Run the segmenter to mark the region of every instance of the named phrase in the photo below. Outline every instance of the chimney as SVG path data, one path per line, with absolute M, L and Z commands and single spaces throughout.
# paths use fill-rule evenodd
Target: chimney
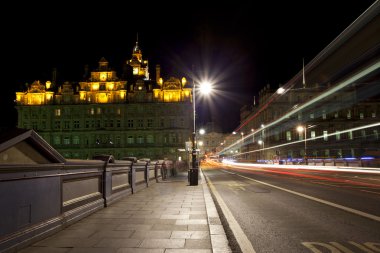
M 54 87 L 56 85 L 57 79 L 57 68 L 53 68 L 52 73 L 52 86 Z

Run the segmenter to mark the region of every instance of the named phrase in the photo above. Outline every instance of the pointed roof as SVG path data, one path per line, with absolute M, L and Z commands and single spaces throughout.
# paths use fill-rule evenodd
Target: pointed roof
M 0 134 L 0 154 L 3 153 L 8 159 L 12 163 L 17 163 L 17 157 L 21 157 L 21 164 L 26 163 L 23 161 L 30 161 L 30 163 L 40 164 L 53 163 L 63 163 L 67 160 L 32 129 L 11 128 L 4 132 Z M 6 161 L 2 161 L 2 163 L 6 163 Z

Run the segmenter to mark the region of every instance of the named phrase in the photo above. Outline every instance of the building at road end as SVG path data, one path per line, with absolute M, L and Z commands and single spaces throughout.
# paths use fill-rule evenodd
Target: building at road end
M 178 149 L 183 149 L 187 140 L 191 139 L 193 118 L 188 115 L 192 115 L 192 88 L 187 82 L 186 77 L 180 78 L 171 77 L 165 80 L 161 77 L 161 67 L 156 65 L 156 80 L 150 80 L 147 60 L 143 60 L 141 50 L 136 42 L 131 59 L 127 60 L 120 79 L 116 72 L 105 58 L 101 58 L 98 64 L 98 68 L 89 72 L 87 68 L 82 81 L 57 83 L 53 76 L 52 80 L 44 82 L 35 81 L 23 91 L 16 92 L 16 107 L 18 114 L 18 128 L 33 129 L 66 158 L 86 159 L 101 154 L 111 154 L 117 159 L 128 156 L 156 158 L 166 158 L 174 160 L 178 158 Z

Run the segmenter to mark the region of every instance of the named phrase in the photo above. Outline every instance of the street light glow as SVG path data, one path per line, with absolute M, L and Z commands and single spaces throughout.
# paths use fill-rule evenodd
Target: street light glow
M 208 81 L 202 81 L 199 86 L 199 89 L 202 94 L 209 94 L 212 90 L 212 86 L 210 82 Z
M 277 90 L 277 94 L 283 94 L 285 91 L 285 89 L 281 87 Z

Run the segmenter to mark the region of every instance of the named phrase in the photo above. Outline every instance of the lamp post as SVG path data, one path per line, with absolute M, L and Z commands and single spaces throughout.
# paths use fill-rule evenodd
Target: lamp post
M 193 97 L 193 123 L 192 144 L 192 167 L 189 171 L 189 183 L 191 186 L 194 185 L 198 185 L 198 178 L 199 170 L 197 162 L 197 152 L 196 131 L 196 86 L 194 80 L 193 81 L 192 93 Z M 208 82 L 202 82 L 199 87 L 201 92 L 206 94 L 210 92 L 211 90 L 211 84 Z
M 306 166 L 308 164 L 307 159 L 307 127 L 305 126 L 298 126 L 297 129 L 297 131 L 301 133 L 302 132 L 304 132 L 304 158 Z
M 258 140 L 258 144 L 261 145 L 262 145 L 262 152 L 264 156 L 264 141 L 262 140 Z M 260 153 L 260 160 L 261 158 L 261 151 Z M 265 161 L 265 156 L 264 159 Z

